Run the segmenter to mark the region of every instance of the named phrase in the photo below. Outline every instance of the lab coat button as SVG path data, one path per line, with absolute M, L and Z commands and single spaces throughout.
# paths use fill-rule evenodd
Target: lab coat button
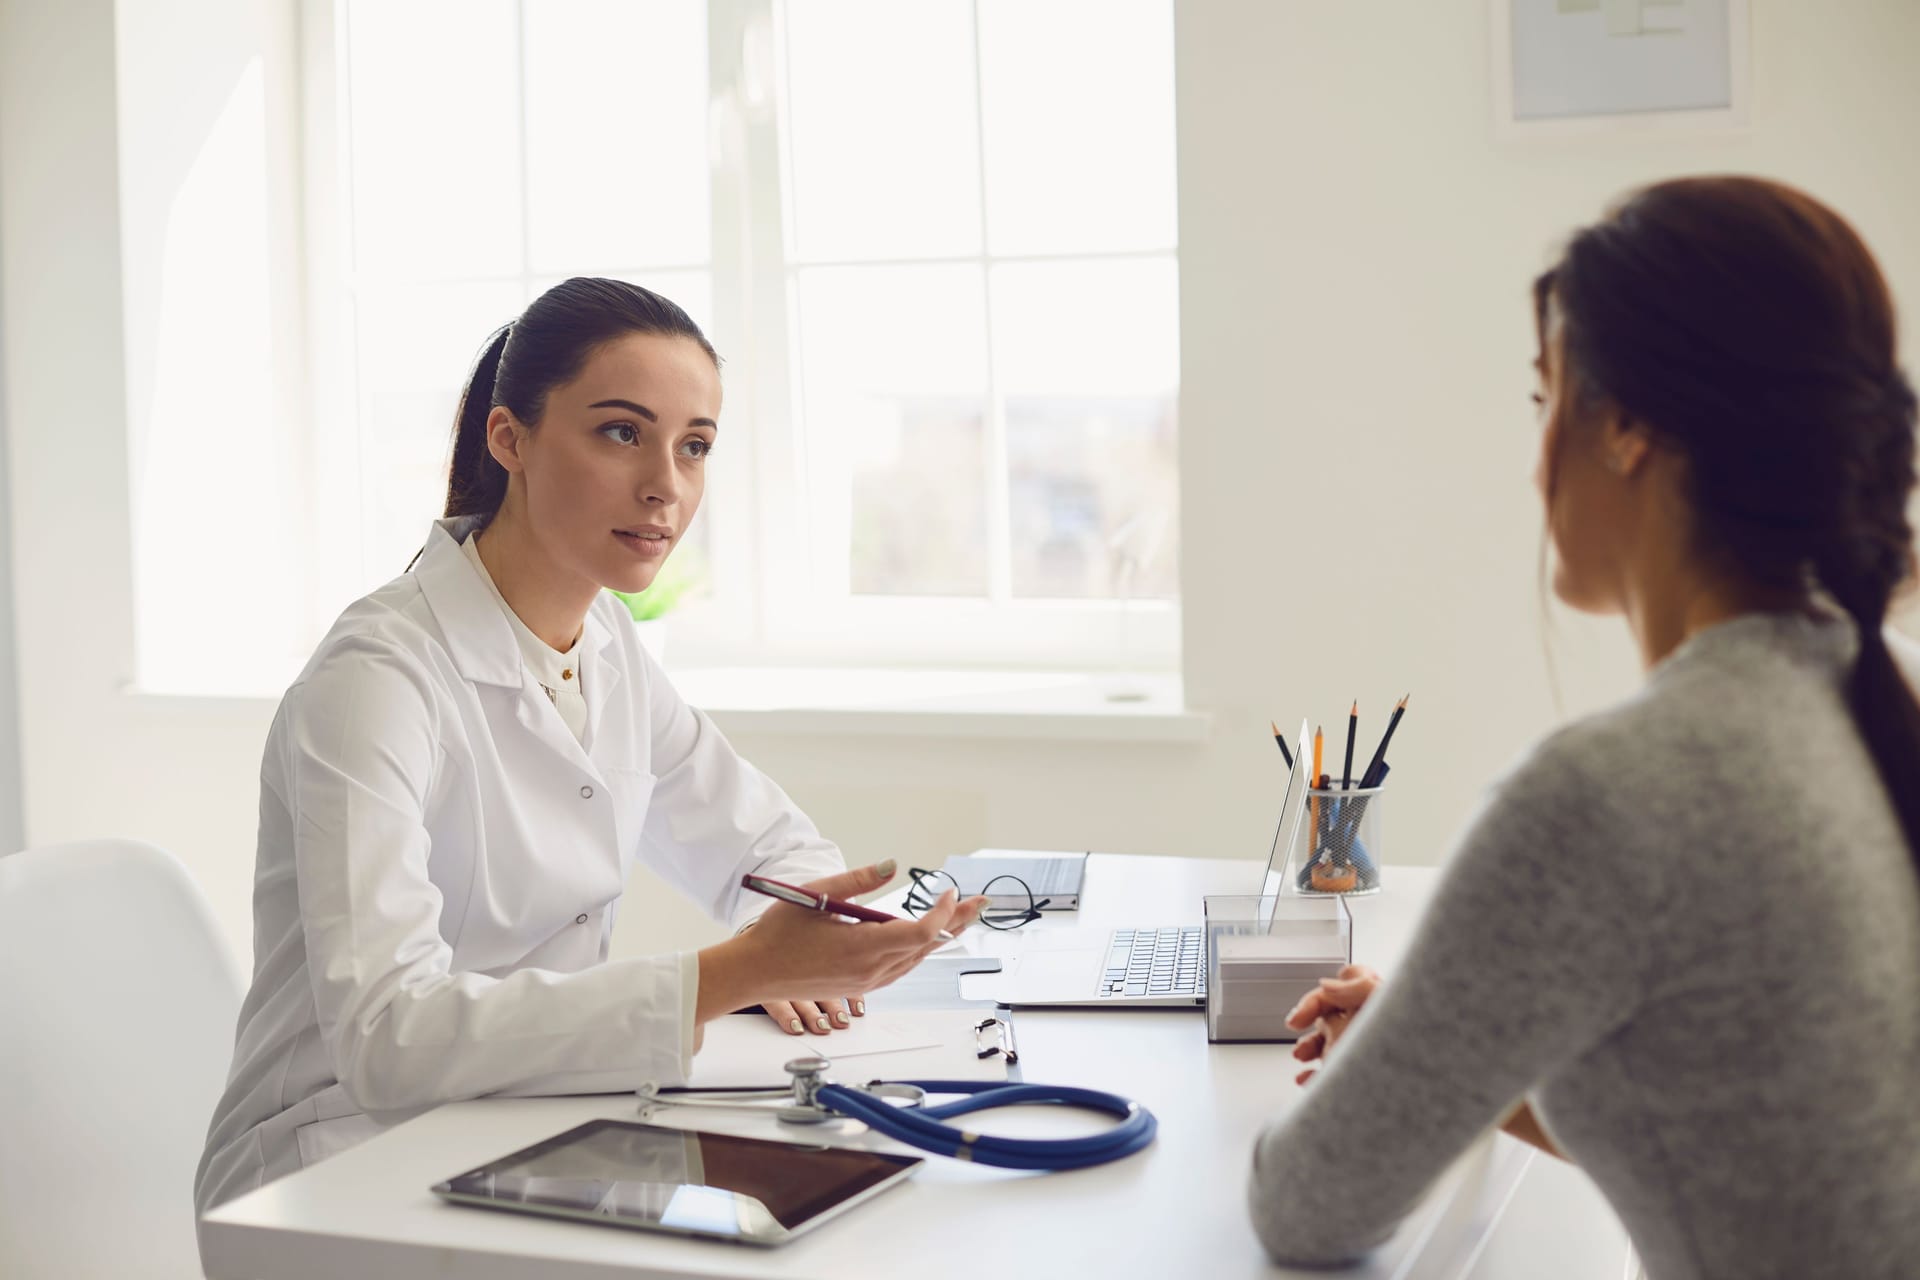
M 589 919 L 588 915 L 583 913 L 577 916 L 574 923 L 583 925 L 587 923 Z
M 594 794 L 594 789 L 589 785 L 580 787 L 580 796 L 584 799 L 591 799 Z

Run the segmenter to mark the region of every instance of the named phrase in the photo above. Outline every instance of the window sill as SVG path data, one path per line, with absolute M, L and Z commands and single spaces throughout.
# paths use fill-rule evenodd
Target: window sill
M 783 667 L 674 668 L 668 673 L 683 699 L 707 712 L 727 734 L 852 735 L 1199 744 L 1207 741 L 1211 716 L 1185 708 L 1181 677 L 1176 673 L 1086 673 Z M 144 714 L 190 714 L 247 723 L 272 714 L 278 696 L 125 686 L 123 693 Z
M 1211 717 L 1185 708 L 1181 677 L 1176 673 L 1078 673 L 755 667 L 672 669 L 673 684 L 688 702 L 704 710 L 728 734 L 870 735 L 1172 743 L 1206 741 Z

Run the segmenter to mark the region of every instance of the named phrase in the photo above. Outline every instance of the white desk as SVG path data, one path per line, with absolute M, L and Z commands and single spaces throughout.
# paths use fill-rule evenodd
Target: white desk
M 208 1274 L 216 1280 L 378 1280 L 432 1276 L 496 1278 L 913 1276 L 915 1280 L 995 1280 L 1011 1276 L 1275 1276 L 1250 1230 L 1244 1205 L 1247 1167 L 1254 1132 L 1298 1099 L 1288 1045 L 1208 1045 L 1200 1010 L 1023 1011 L 1014 1017 L 1025 1078 L 1085 1084 L 1132 1096 L 1155 1111 L 1162 1125 L 1152 1148 L 1115 1164 L 1060 1174 L 1018 1173 L 932 1158 L 908 1183 L 786 1247 L 770 1251 L 445 1206 L 426 1190 L 431 1183 L 596 1117 L 635 1118 L 630 1096 L 475 1101 L 441 1107 L 337 1157 L 236 1200 L 209 1215 L 202 1229 Z M 1358 1276 L 1495 1280 L 1483 1264 L 1499 1258 L 1498 1276 L 1619 1277 L 1625 1235 L 1594 1220 L 1598 1197 L 1571 1171 L 1553 1176 L 1542 1193 L 1524 1184 L 1532 1149 L 1497 1135 L 1465 1155 L 1401 1232 Z M 1095 856 L 1080 925 L 1198 922 L 1203 894 L 1242 891 L 1254 868 L 1244 861 Z M 1356 959 L 1391 972 L 1437 875 L 1430 868 L 1388 868 L 1384 894 L 1353 901 Z M 1569 1256 L 1560 1230 L 1502 1226 L 1502 1212 L 1518 1187 L 1537 1215 L 1579 1215 L 1593 1247 Z M 792 1135 L 774 1120 L 683 1110 L 662 1111 L 653 1122 L 778 1137 Z M 982 1122 L 1002 1131 L 1056 1132 L 1083 1122 L 1067 1113 L 990 1113 Z M 835 1125 L 806 1130 L 806 1139 L 892 1146 Z

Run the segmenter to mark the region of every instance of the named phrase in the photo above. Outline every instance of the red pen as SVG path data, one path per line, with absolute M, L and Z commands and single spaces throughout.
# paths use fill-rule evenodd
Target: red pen
M 901 918 L 876 909 L 840 900 L 798 886 L 748 873 L 742 877 L 741 884 L 743 888 L 787 903 L 863 921 L 884 923 L 895 921 Z M 941 929 L 938 935 L 943 942 L 954 941 L 953 935 Z

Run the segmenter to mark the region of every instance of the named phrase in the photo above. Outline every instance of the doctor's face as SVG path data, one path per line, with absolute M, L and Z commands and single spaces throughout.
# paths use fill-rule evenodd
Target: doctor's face
M 521 436 L 519 446 L 528 522 L 533 538 L 555 565 L 617 591 L 636 592 L 648 587 L 694 517 L 704 492 L 706 459 L 715 442 L 722 397 L 718 370 L 697 342 L 682 336 L 630 333 L 595 350 L 576 379 L 551 389 L 536 429 Z

